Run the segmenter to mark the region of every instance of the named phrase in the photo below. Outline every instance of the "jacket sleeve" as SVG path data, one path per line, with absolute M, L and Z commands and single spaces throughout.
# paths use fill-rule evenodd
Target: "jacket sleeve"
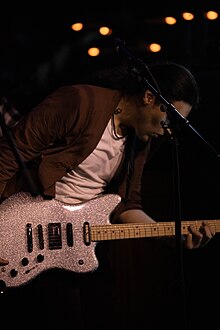
M 71 126 L 76 118 L 77 111 L 74 111 L 74 107 L 77 95 L 74 98 L 74 89 L 62 87 L 49 96 L 31 111 L 28 115 L 23 117 L 17 125 L 12 131 L 14 144 L 18 152 L 19 156 L 24 163 L 39 157 L 43 157 L 44 151 L 48 149 L 57 140 L 62 140 L 63 136 L 65 136 L 71 128 Z M 2 194 L 8 181 L 17 173 L 20 167 L 18 160 L 6 137 L 0 137 L 0 195 Z M 69 109 L 72 108 L 71 121 L 69 118 Z

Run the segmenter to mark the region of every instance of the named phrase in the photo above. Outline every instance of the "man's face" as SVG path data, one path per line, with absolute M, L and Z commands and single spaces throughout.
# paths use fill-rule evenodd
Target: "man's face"
M 164 134 L 164 131 L 162 123 L 168 121 L 167 119 L 167 115 L 166 111 L 162 111 L 163 109 L 160 104 L 153 102 L 151 102 L 151 104 L 146 105 L 146 109 L 143 110 L 136 125 L 135 130 L 137 135 L 140 140 L 144 141 L 148 141 L 149 137 L 157 137 Z M 190 112 L 192 108 L 192 106 L 185 102 L 181 101 L 176 101 L 172 103 L 175 108 L 180 114 L 182 117 L 186 118 Z

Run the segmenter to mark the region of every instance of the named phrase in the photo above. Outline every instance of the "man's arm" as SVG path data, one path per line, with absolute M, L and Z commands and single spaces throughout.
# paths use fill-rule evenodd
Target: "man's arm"
M 201 247 L 205 245 L 212 239 L 215 234 L 215 233 L 212 228 L 208 225 L 208 223 L 204 221 L 203 225 L 201 226 L 200 230 L 198 230 L 192 225 L 189 227 L 189 231 L 187 235 L 183 236 L 184 239 L 182 240 L 185 248 L 190 249 L 195 249 L 199 247 Z M 139 209 L 130 209 L 132 210 L 127 210 L 121 213 L 119 217 L 119 221 L 122 223 L 155 223 L 155 221 L 143 211 Z

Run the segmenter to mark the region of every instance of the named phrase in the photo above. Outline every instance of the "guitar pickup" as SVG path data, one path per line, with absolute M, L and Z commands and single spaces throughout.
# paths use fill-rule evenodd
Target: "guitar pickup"
M 91 244 L 91 238 L 90 227 L 89 222 L 85 222 L 83 225 L 83 236 L 85 245 L 88 246 Z
M 67 243 L 68 246 L 71 247 L 73 246 L 73 230 L 72 225 L 71 223 L 67 223 L 66 227 Z
M 61 223 L 50 223 L 49 225 L 48 223 L 48 227 L 49 245 L 49 249 L 51 250 L 56 249 L 60 249 L 62 248 L 62 244 L 61 227 Z
M 27 241 L 27 245 L 28 251 L 30 254 L 33 250 L 33 236 L 32 225 L 29 223 L 27 223 L 26 227 Z
M 40 223 L 37 227 L 38 233 L 39 247 L 41 250 L 44 249 L 44 241 L 43 232 L 43 228 L 41 224 Z

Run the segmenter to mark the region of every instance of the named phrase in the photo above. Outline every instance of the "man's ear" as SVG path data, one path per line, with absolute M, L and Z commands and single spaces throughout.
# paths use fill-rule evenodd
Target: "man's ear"
M 150 104 L 151 103 L 155 101 L 155 96 L 148 90 L 144 93 L 143 100 L 144 105 Z

